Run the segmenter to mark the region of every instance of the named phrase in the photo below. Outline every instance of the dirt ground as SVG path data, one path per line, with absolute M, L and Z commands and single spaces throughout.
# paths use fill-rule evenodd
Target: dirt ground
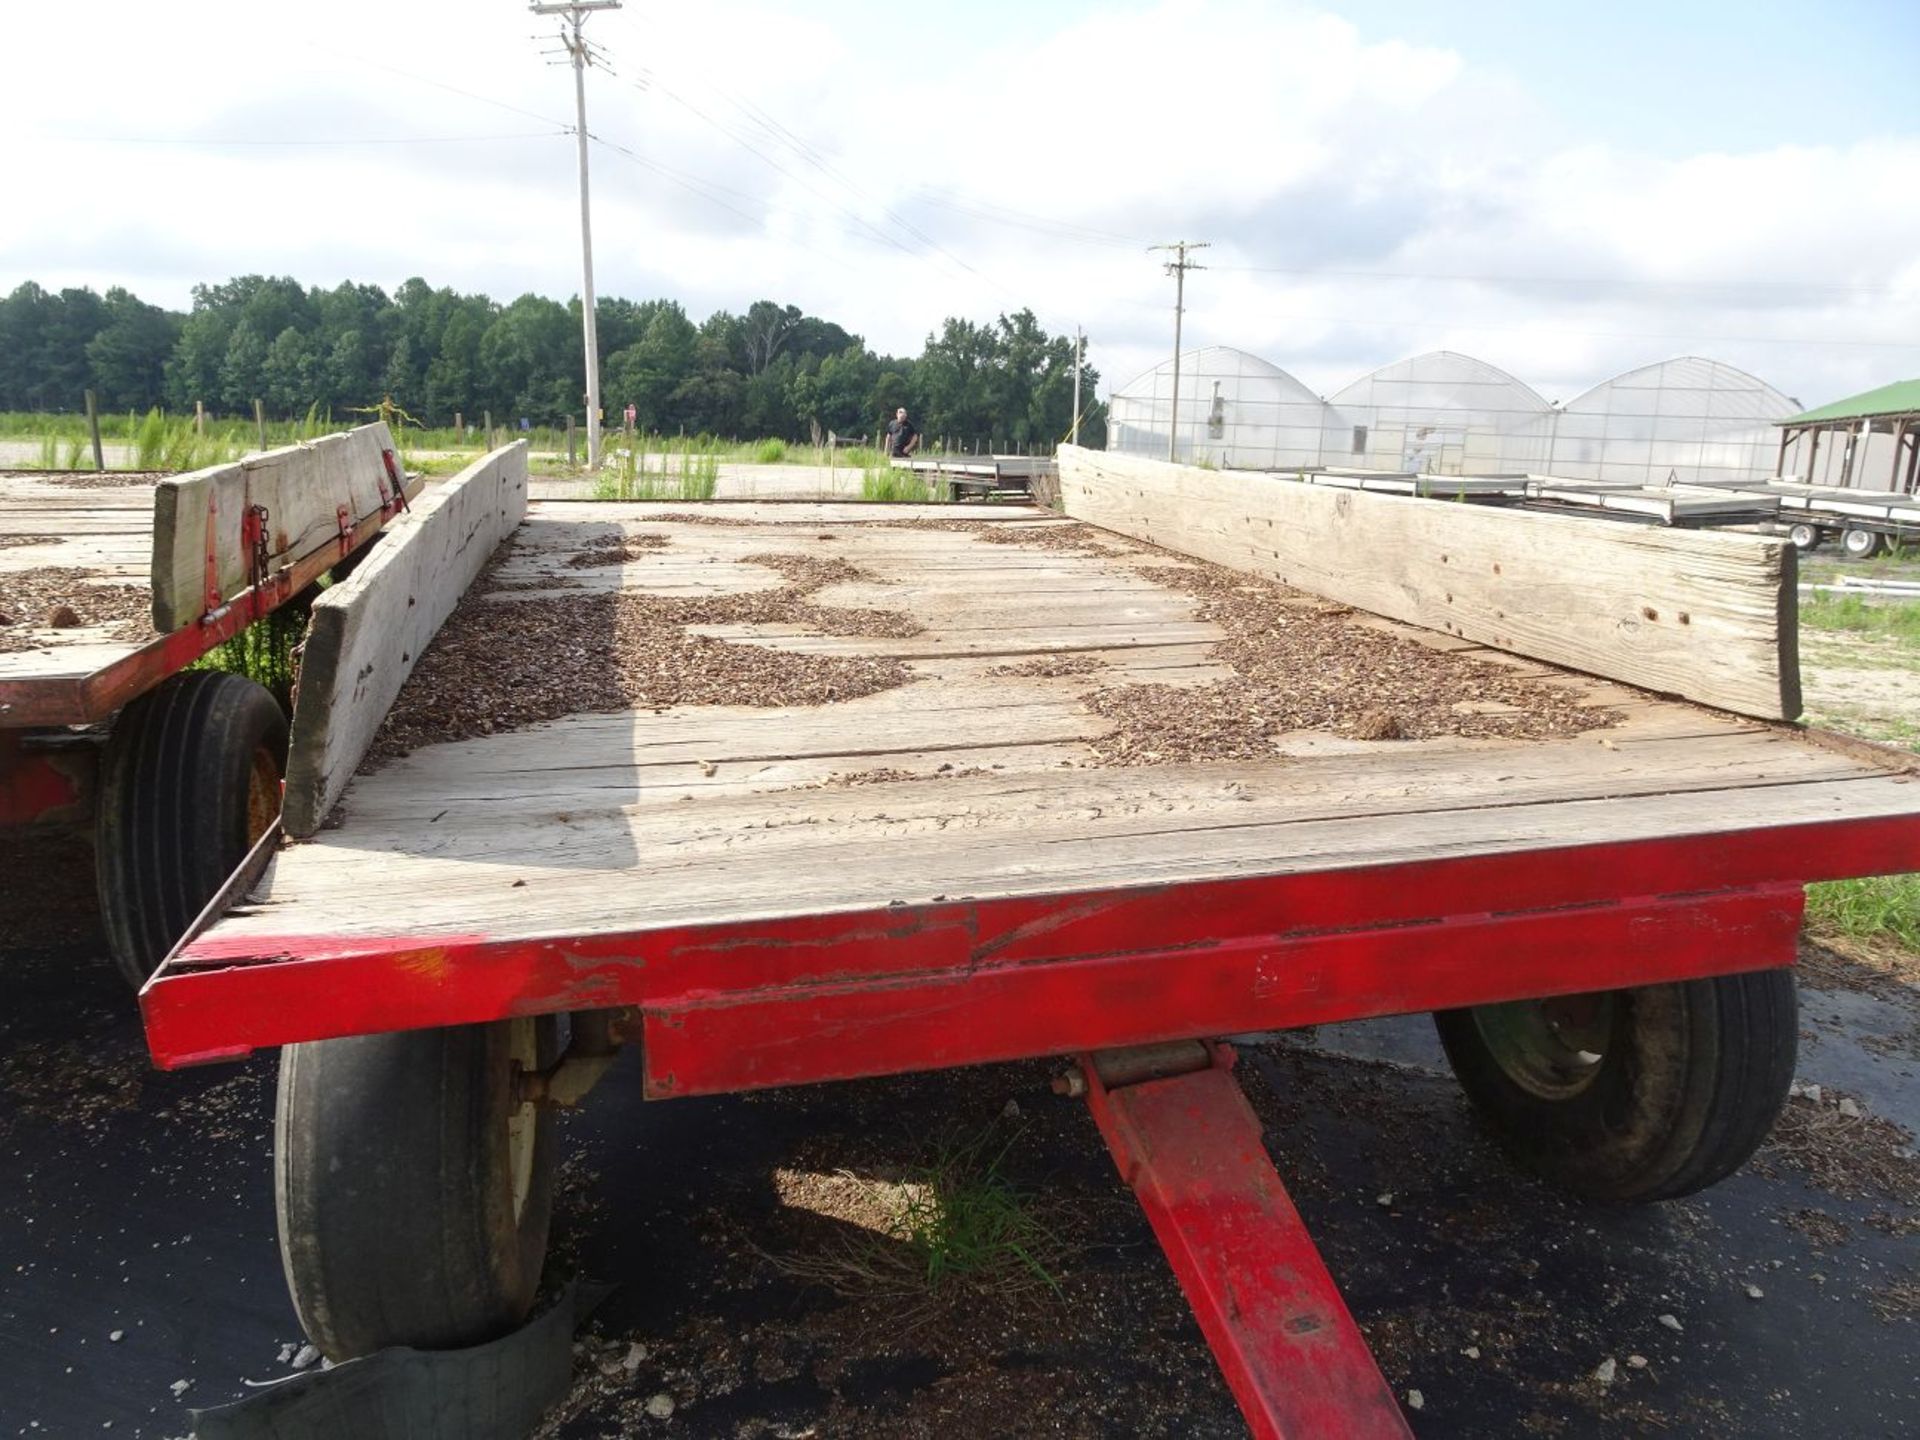
M 1047 1062 L 646 1106 L 629 1060 L 568 1119 L 551 1279 L 575 1274 L 613 1287 L 578 1335 L 575 1390 L 543 1430 L 550 1437 L 1236 1436 L 1245 1432 L 1169 1271 L 1080 1103 L 1052 1095 Z M 1473 1122 L 1421 1016 L 1244 1042 L 1240 1072 L 1277 1163 L 1396 1392 L 1420 1391 L 1415 1432 L 1425 1436 L 1890 1436 L 1913 1433 L 1920 1215 L 1912 1132 L 1920 1123 L 1920 991 L 1890 967 L 1817 949 L 1803 968 L 1802 1093 L 1756 1165 L 1698 1198 L 1644 1209 L 1575 1204 L 1514 1170 Z M 30 932 L 13 931 L 1 956 L 14 1002 L 0 1012 L 0 1158 L 11 1192 L 0 1225 L 0 1434 L 184 1436 L 191 1406 L 223 1403 L 289 1371 L 300 1338 L 279 1277 L 269 1177 L 272 1059 L 163 1076 L 147 1069 L 132 1003 L 102 960 L 75 853 L 62 857 L 74 896 L 40 887 Z M 1004 1166 L 1056 1243 L 1048 1259 L 1060 1293 L 959 1290 L 932 1307 L 885 1286 L 866 1296 L 801 1275 L 805 1258 L 838 1254 L 864 1218 L 848 1197 L 898 1183 L 941 1137 L 990 1131 L 1008 1141 Z
M 1805 630 L 1801 637 L 1805 703 L 1808 721 L 1889 743 L 1912 745 L 1920 741 L 1920 655 L 1884 637 Z

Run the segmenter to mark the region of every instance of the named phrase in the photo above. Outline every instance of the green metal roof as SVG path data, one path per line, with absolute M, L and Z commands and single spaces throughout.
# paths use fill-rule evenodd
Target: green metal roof
M 1920 412 L 1920 378 L 1894 383 L 1814 409 L 1788 419 L 1774 422 L 1778 426 L 1793 427 L 1885 415 Z

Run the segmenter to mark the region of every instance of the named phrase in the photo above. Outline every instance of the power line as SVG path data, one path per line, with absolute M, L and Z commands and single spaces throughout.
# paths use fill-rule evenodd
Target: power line
M 417 83 L 431 86 L 489 106 L 548 124 L 565 128 L 564 122 L 523 108 L 492 96 L 465 89 L 439 78 L 403 69 L 369 57 L 363 53 L 340 51 L 316 44 L 315 49 L 338 58 L 347 59 Z
M 1641 279 L 1625 277 L 1536 276 L 1289 267 L 1254 265 L 1218 265 L 1212 268 L 1225 272 L 1286 275 L 1309 279 L 1325 277 L 1343 279 L 1432 281 L 1516 286 L 1535 285 L 1598 288 L 1690 289 L 1711 290 L 1770 289 L 1801 290 L 1831 293 L 1882 295 L 1895 292 L 1895 286 L 1848 286 L 1809 282 L 1765 279 L 1714 281 Z
M 1295 312 L 1260 311 L 1262 321 L 1308 322 L 1336 328 L 1350 324 L 1429 331 L 1477 331 L 1532 334 L 1540 336 L 1616 339 L 1651 339 L 1690 342 L 1705 341 L 1740 344 L 1909 349 L 1920 349 L 1920 341 L 1891 341 L 1731 335 L 1706 332 L 1630 332 L 1579 329 L 1553 325 L 1509 324 L 1489 324 L 1447 319 L 1377 318 Z
M 571 127 L 558 127 L 544 131 L 485 135 L 454 135 L 401 137 L 387 136 L 343 138 L 220 138 L 148 136 L 71 136 L 43 137 L 57 143 L 229 148 L 238 147 L 356 148 L 362 146 L 395 146 L 468 143 L 491 143 L 530 139 L 551 139 L 571 134 Z
M 1020 294 L 984 272 L 854 182 L 832 164 L 817 147 L 754 102 L 740 97 L 700 72 L 701 83 L 734 106 L 746 120 L 774 142 L 785 147 L 812 168 L 859 199 L 877 206 L 885 220 L 919 245 L 1018 304 L 1029 305 Z M 643 70 L 638 89 L 654 88 L 812 195 L 843 215 L 881 242 L 932 265 L 933 259 L 883 231 L 861 215 L 809 185 L 740 132 L 712 116 L 664 83 L 651 71 Z

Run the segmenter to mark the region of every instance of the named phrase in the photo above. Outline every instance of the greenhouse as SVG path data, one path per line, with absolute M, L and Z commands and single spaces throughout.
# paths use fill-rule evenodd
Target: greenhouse
M 1285 371 L 1246 352 L 1214 346 L 1181 356 L 1178 455 L 1182 461 L 1247 469 L 1338 468 L 1442 474 L 1529 474 L 1646 485 L 1758 479 L 1772 475 L 1779 451 L 1776 423 L 1796 413 L 1797 403 L 1752 375 L 1715 360 L 1687 356 L 1629 370 L 1556 407 L 1518 378 L 1477 358 L 1441 350 L 1373 370 L 1323 401 Z M 1167 457 L 1173 380 L 1171 359 L 1113 393 L 1109 448 L 1153 458 Z
M 1448 474 L 1486 474 L 1541 471 L 1545 466 L 1550 438 L 1540 423 L 1552 414 L 1549 404 L 1527 385 L 1491 364 L 1455 352 L 1439 351 L 1398 362 L 1368 374 L 1331 397 L 1331 404 L 1350 420 L 1349 457 L 1333 462 L 1369 469 Z
M 1764 478 L 1773 473 L 1778 452 L 1776 422 L 1796 413 L 1798 404 L 1749 373 L 1707 358 L 1683 357 L 1626 372 L 1587 391 L 1554 413 L 1547 469 L 1557 477 L 1656 485 Z
M 1180 356 L 1177 456 L 1184 462 L 1250 469 L 1292 468 L 1327 463 L 1323 457 L 1341 443 L 1329 405 L 1286 371 L 1241 350 L 1212 346 Z M 1110 397 L 1108 449 L 1162 459 L 1168 458 L 1168 433 L 1174 411 L 1173 362 L 1169 360 L 1135 379 Z

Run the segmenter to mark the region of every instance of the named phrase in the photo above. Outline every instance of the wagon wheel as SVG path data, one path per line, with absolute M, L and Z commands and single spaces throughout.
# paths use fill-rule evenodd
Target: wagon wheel
M 330 1358 L 343 1359 L 398 1344 L 427 1349 L 459 1348 L 494 1338 L 519 1324 L 533 1304 L 547 1246 L 557 1145 L 551 1109 L 521 1098 L 517 1076 L 549 1065 L 562 1049 L 560 1021 L 550 1016 L 299 1044 L 282 1051 L 276 1119 L 275 1190 L 281 1254 L 295 1310 L 308 1337 Z
M 277 816 L 288 742 L 287 720 L 270 691 L 243 677 L 210 670 L 179 674 L 125 707 L 116 721 L 104 755 L 95 826 L 97 876 L 104 925 L 115 963 L 133 986 L 144 982 Z
M 1792 1078 L 1797 1051 L 1797 1001 L 1792 973 L 1778 969 L 1724 977 L 1438 1012 L 1434 1018 L 1447 1056 L 1466 1093 L 1505 1148 L 1535 1172 L 1591 1200 L 1635 1202 L 1677 1198 L 1712 1184 L 1743 1165 L 1772 1127 Z
M 1789 526 L 1788 536 L 1799 551 L 1810 552 L 1818 548 L 1824 537 L 1819 526 L 1803 522 Z
M 1881 551 L 1884 538 L 1876 532 L 1854 528 L 1849 528 L 1842 532 L 1841 542 L 1843 551 L 1850 559 L 1870 559 Z

